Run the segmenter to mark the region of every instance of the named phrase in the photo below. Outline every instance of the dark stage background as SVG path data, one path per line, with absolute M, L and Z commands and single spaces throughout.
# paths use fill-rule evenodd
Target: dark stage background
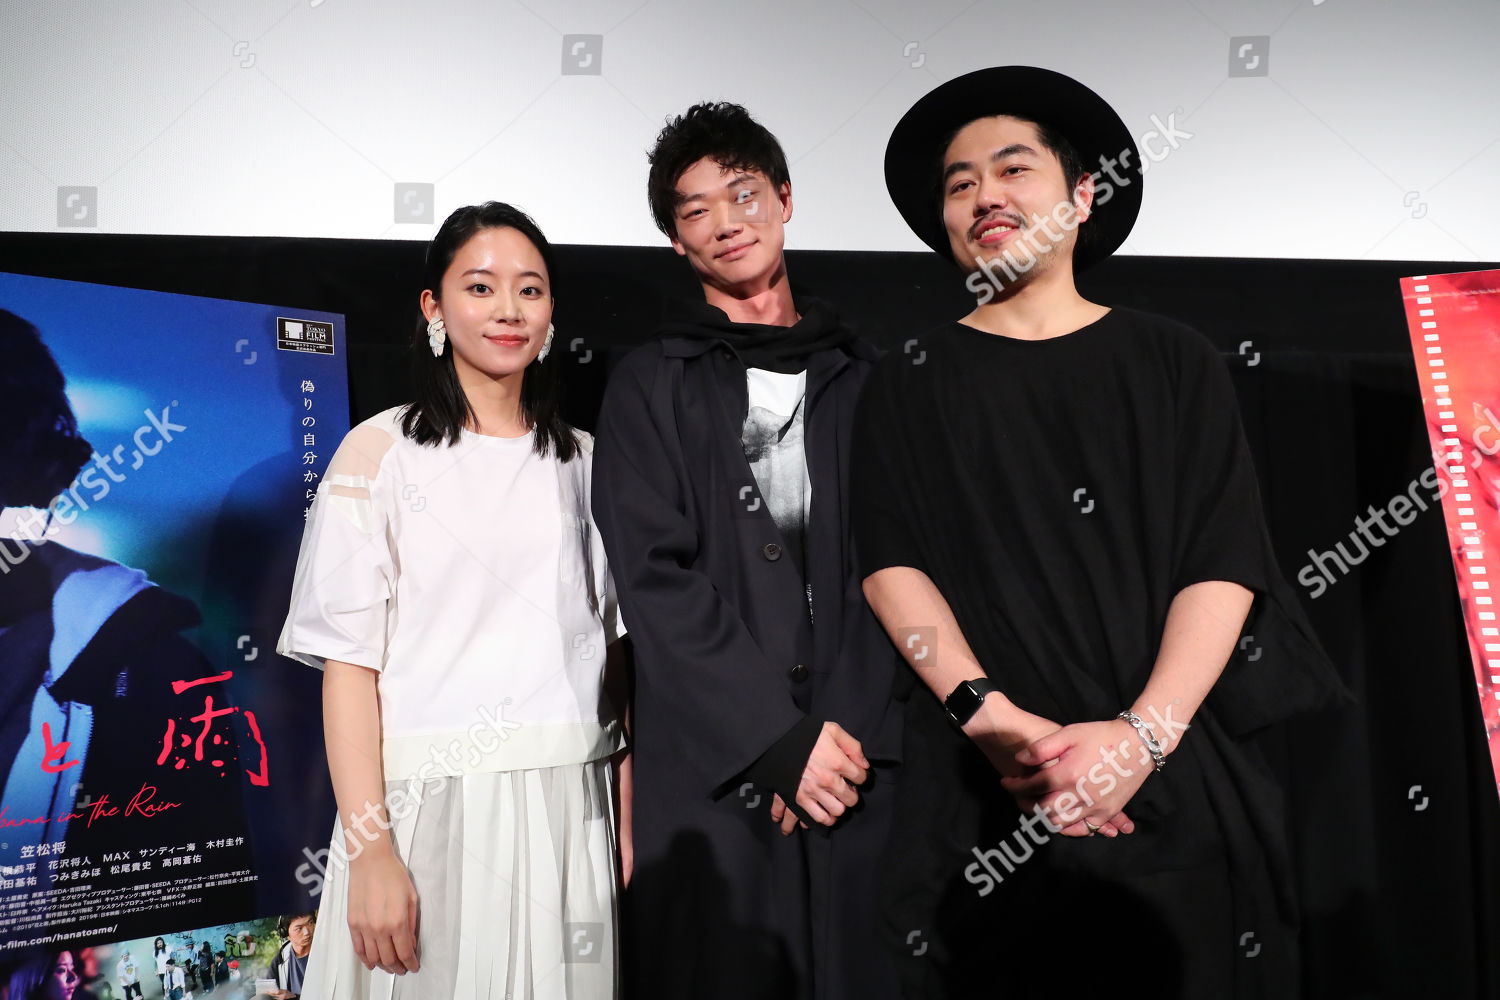
M 1485 746 L 1441 512 L 1434 505 L 1315 601 L 1298 588 L 1326 647 L 1359 700 L 1354 709 L 1301 720 L 1265 738 L 1287 790 L 1304 915 L 1309 997 L 1500 997 L 1500 803 Z M 1233 372 L 1282 569 L 1293 580 L 1313 549 L 1328 550 L 1347 537 L 1369 506 L 1383 507 L 1432 465 L 1397 278 L 1491 267 L 1495 264 L 1155 258 L 1113 258 L 1082 279 L 1084 294 L 1097 301 L 1158 311 L 1198 327 L 1224 351 Z M 233 299 L 287 304 L 346 315 L 352 418 L 357 421 L 406 399 L 406 353 L 416 327 L 424 244 L 414 242 L 244 238 L 0 234 L 0 270 Z M 668 298 L 698 294 L 686 267 L 669 249 L 558 246 L 555 356 L 567 366 L 568 419 L 591 431 L 612 360 L 648 337 Z M 939 321 L 968 311 L 957 272 L 929 253 L 789 252 L 793 288 L 830 299 L 875 343 L 892 350 Z

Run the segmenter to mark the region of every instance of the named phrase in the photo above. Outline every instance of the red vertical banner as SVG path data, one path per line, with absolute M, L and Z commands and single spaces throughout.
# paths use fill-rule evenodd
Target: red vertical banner
M 1500 446 L 1500 271 L 1487 271 L 1402 278 L 1401 285 L 1444 514 L 1492 764 L 1500 786 Z

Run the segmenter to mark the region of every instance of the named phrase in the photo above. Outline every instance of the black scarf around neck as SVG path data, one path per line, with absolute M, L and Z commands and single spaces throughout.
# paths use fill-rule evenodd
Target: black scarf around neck
M 724 311 L 701 300 L 680 302 L 668 321 L 662 324 L 661 331 L 667 335 L 721 340 L 729 344 L 747 366 L 791 374 L 806 369 L 808 356 L 823 350 L 839 346 L 855 338 L 854 332 L 841 322 L 836 311 L 830 304 L 814 297 L 800 297 L 796 304 L 802 318 L 791 326 L 732 322 Z

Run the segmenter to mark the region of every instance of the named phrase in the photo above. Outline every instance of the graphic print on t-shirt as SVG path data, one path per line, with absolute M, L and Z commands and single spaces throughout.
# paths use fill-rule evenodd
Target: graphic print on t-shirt
M 765 499 L 773 520 L 783 536 L 786 548 L 800 572 L 803 566 L 803 542 L 810 491 L 806 467 L 803 432 L 803 374 L 791 375 L 751 369 L 747 372 L 748 406 L 742 433 L 742 447 L 760 492 Z

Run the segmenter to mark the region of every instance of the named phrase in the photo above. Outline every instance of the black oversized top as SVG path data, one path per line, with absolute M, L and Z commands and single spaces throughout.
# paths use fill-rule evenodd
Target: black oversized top
M 1277 628 L 1257 642 L 1282 644 L 1277 656 L 1235 658 L 1211 698 L 1224 724 L 1240 735 L 1321 701 L 1337 683 L 1275 561 L 1264 524 L 1256 479 L 1227 370 L 1210 341 L 1186 326 L 1146 313 L 1117 307 L 1097 321 L 1058 338 L 1030 341 L 992 335 L 954 321 L 914 339 L 876 364 L 857 413 L 852 474 L 856 543 L 865 576 L 891 565 L 924 570 L 944 595 L 984 668 L 1020 706 L 1064 724 L 1110 718 L 1134 701 L 1152 669 L 1170 601 L 1184 587 L 1210 579 L 1237 582 L 1258 595 L 1251 619 Z M 1281 688 L 1273 691 L 1250 675 L 1274 673 Z
M 1335 702 L 1343 689 L 1275 562 L 1228 371 L 1211 342 L 1187 326 L 1137 310 L 1115 308 L 1100 319 L 1064 336 L 1038 341 L 1004 338 L 953 321 L 910 340 L 874 366 L 856 412 L 851 474 L 855 544 L 862 574 L 900 565 L 925 571 L 950 605 L 960 629 L 985 671 L 1017 706 L 1063 725 L 1112 718 L 1136 699 L 1152 671 L 1172 598 L 1189 584 L 1216 579 L 1239 583 L 1256 594 L 1240 654 L 1233 657 L 1164 771 L 1149 777 L 1127 808 L 1138 832 L 1106 846 L 1055 837 L 1046 864 L 1134 878 L 1229 858 L 1236 877 L 1235 920 L 1296 925 L 1276 790 L 1243 751 L 1239 739 L 1294 712 Z M 909 787 L 930 786 L 903 816 L 925 830 L 908 838 L 914 852 L 934 847 L 925 879 L 936 886 L 971 861 L 971 847 L 1003 838 L 1018 816 L 985 768 L 954 774 L 978 758 L 925 690 L 917 690 L 907 717 L 938 750 L 923 764 L 909 758 Z

